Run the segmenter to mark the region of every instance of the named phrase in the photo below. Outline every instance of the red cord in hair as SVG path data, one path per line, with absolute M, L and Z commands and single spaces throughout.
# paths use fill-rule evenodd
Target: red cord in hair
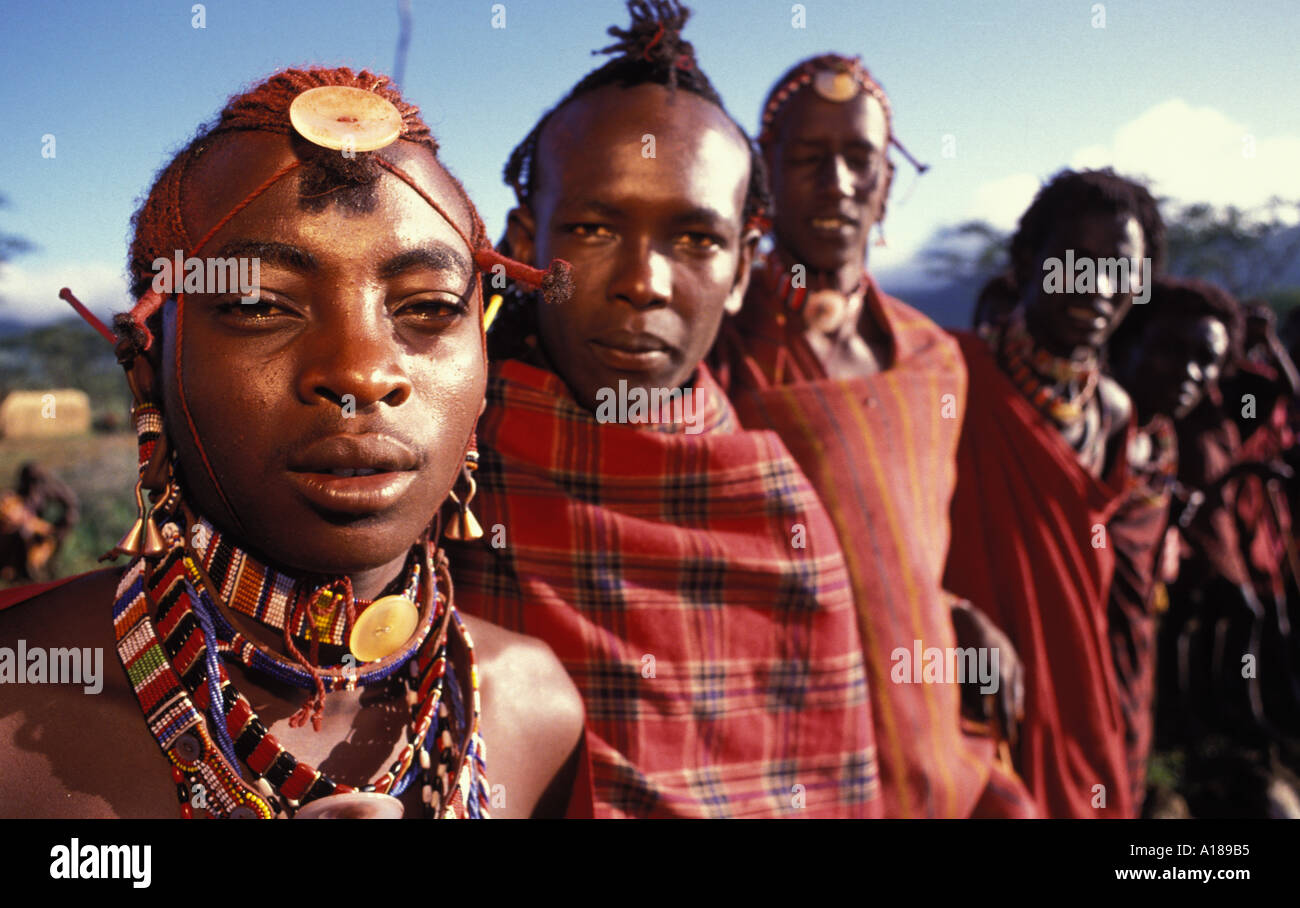
M 196 256 L 211 238 L 235 216 L 266 191 L 281 178 L 302 165 L 301 160 L 294 160 L 281 168 L 269 177 L 215 224 L 199 241 L 189 255 Z
M 177 293 L 175 367 L 178 396 L 189 431 L 210 480 L 226 509 L 236 524 L 242 530 L 242 524 L 216 476 L 200 439 L 189 408 L 183 384 L 184 373 L 182 365 L 184 293 Z M 211 238 L 235 216 L 274 185 L 277 181 L 301 165 L 301 161 L 295 160 L 276 171 L 215 224 L 198 242 L 189 255 L 196 256 Z M 137 305 L 137 310 L 147 302 L 155 311 L 165 297 L 151 288 Z M 151 342 L 151 338 L 142 320 L 137 318 L 137 324 L 145 333 L 146 341 Z M 132 315 L 136 318 L 136 310 L 132 309 Z
M 476 266 L 481 271 L 491 271 L 494 266 L 501 265 L 507 276 L 531 289 L 540 289 L 548 302 L 560 302 L 568 299 L 572 292 L 572 269 L 570 264 L 563 260 L 554 260 L 547 269 L 536 268 L 502 254 L 487 244 L 484 232 L 476 230 L 477 234 L 484 237 L 478 244 L 470 240 L 440 204 L 435 200 L 401 167 L 377 155 L 376 160 L 379 164 L 409 185 L 428 204 L 436 210 L 466 244 L 472 255 Z
M 188 254 L 195 257 L 216 232 L 226 225 L 231 219 L 267 190 L 283 176 L 300 166 L 302 162 L 296 160 L 280 169 L 257 187 L 208 231 Z M 130 316 L 142 333 L 144 340 L 144 349 L 148 350 L 152 345 L 152 335 L 146 326 L 146 322 L 158 309 L 165 300 L 166 296 L 151 287 L 130 311 Z M 177 293 L 178 307 L 184 295 Z M 179 373 L 179 339 L 178 341 L 178 375 Z
M 659 20 L 656 33 L 643 52 L 643 59 L 648 62 L 651 60 L 650 52 L 661 40 L 665 33 L 665 26 L 663 22 Z
M 375 158 L 376 163 L 388 170 L 412 188 L 422 199 L 439 213 L 465 243 L 472 255 L 476 252 L 476 245 L 460 228 L 443 207 L 422 188 L 416 182 L 405 170 L 376 153 Z

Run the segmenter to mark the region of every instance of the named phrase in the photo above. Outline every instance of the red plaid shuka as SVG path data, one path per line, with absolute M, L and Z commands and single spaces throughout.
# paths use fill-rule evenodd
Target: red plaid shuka
M 1116 557 L 1108 526 L 1128 489 L 1127 457 L 1121 456 L 1102 480 L 1087 472 L 1058 429 L 1041 414 L 1003 372 L 985 342 L 972 334 L 957 333 L 970 381 L 967 413 L 958 450 L 958 479 L 952 502 L 952 538 L 944 586 L 980 605 L 1011 638 L 1025 667 L 1026 717 L 1020 728 L 1018 768 L 1044 817 L 1130 817 L 1132 813 L 1122 710 L 1109 644 L 1107 606 Z
M 886 817 L 1034 816 L 1034 804 L 1014 774 L 997 769 L 993 739 L 963 731 L 959 685 L 938 683 L 895 683 L 891 676 L 895 649 L 956 647 L 949 596 L 940 584 L 949 540 L 949 503 L 955 479 L 954 459 L 966 398 L 966 373 L 955 342 L 925 316 L 880 291 L 869 277 L 865 286 L 865 312 L 893 341 L 890 367 L 866 378 L 830 379 L 795 319 L 781 319 L 784 288 L 762 272 L 756 274 L 740 318 L 726 322 L 717 349 L 723 382 L 744 425 L 776 429 L 819 492 L 840 536 L 854 591 L 871 692 Z
M 684 434 L 679 426 L 599 425 L 554 374 L 514 360 L 493 365 L 479 431 L 479 493 L 473 505 L 487 533 L 480 542 L 456 546 L 452 558 L 458 607 L 509 629 L 541 638 L 553 648 L 584 696 L 598 817 L 863 817 L 879 815 L 879 794 L 868 694 L 848 577 L 835 530 L 804 475 L 774 433 L 740 431 L 732 410 L 703 366 L 697 377 L 700 434 Z

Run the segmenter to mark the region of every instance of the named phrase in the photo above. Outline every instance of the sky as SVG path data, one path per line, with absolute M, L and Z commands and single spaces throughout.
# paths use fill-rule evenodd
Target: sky
M 695 0 L 685 35 L 733 114 L 751 132 L 771 82 L 798 59 L 828 51 L 860 55 L 891 97 L 896 136 L 932 170 L 920 177 L 894 152 L 898 169 L 885 225 L 886 247 L 871 249 L 870 267 L 886 289 L 920 281 L 917 253 L 938 228 L 978 216 L 1010 229 L 1043 181 L 1064 166 L 1106 166 L 1151 180 L 1155 191 L 1179 201 L 1254 206 L 1275 195 L 1300 199 L 1300 2 L 1256 0 L 1240 7 L 1208 0 L 1035 0 Z M 79 3 L 0 0 L 0 196 L 0 234 L 18 234 L 38 246 L 0 269 L 0 317 L 39 322 L 66 314 L 56 292 L 66 284 L 101 315 L 126 308 L 125 259 L 131 216 L 158 171 L 231 96 L 286 65 L 326 64 L 393 72 L 399 24 L 397 0 L 320 0 L 316 2 L 112 0 Z M 510 150 L 575 82 L 603 61 L 590 52 L 611 42 L 604 29 L 628 20 L 621 0 L 411 0 L 413 27 L 402 91 L 422 111 L 442 146 L 441 158 L 464 183 L 495 237 L 514 198 L 500 180 Z

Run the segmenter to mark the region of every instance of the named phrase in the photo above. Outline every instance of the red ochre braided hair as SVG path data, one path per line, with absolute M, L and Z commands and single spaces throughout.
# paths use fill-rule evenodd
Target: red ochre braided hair
M 467 236 L 448 212 L 400 167 L 383 157 L 382 149 L 345 156 L 298 138 L 289 118 L 290 105 L 303 91 L 324 86 L 343 86 L 372 92 L 392 104 L 401 116 L 400 139 L 425 145 L 436 158 L 439 145 L 415 105 L 405 102 L 388 77 L 343 67 L 282 70 L 246 92 L 232 97 L 215 121 L 200 128 L 192 140 L 164 167 L 132 221 L 133 235 L 128 258 L 130 289 L 137 302 L 130 312 L 115 315 L 116 352 L 125 369 L 137 404 L 161 411 L 152 379 L 153 367 L 146 356 L 161 328 L 161 309 L 168 296 L 153 289 L 155 259 L 169 259 L 180 249 L 186 259 L 197 256 L 211 237 L 278 180 L 301 169 L 300 195 L 307 204 L 337 188 L 364 188 L 386 170 L 422 197 L 461 236 L 477 265 L 476 288 L 482 298 L 481 272 L 501 267 L 512 280 L 535 289 L 540 288 L 548 299 L 564 300 L 573 292 L 569 264 L 557 260 L 548 270 L 535 269 L 495 251 L 488 239 L 481 217 L 456 177 L 447 174 L 472 217 L 471 233 Z M 192 237 L 186 230 L 182 213 L 191 166 L 221 137 L 250 130 L 293 136 L 297 159 L 264 181 L 201 237 Z M 178 338 L 175 347 L 175 364 L 182 415 L 210 480 L 233 520 L 239 519 L 214 474 L 190 414 L 181 382 L 181 333 L 184 293 L 176 293 Z M 141 470 L 145 487 L 153 489 L 149 477 L 157 475 L 156 465 L 145 465 L 150 454 L 142 443 Z M 103 332 L 100 326 L 66 289 L 61 295 Z M 345 205 L 356 192 L 343 192 L 337 199 Z M 473 435 L 466 446 L 473 449 Z

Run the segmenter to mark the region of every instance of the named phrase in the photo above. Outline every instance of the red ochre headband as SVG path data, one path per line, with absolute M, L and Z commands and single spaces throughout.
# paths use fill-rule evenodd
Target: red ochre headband
M 289 117 L 295 131 L 313 144 L 347 153 L 374 153 L 400 139 L 403 118 L 393 104 L 373 92 L 353 87 L 328 85 L 301 92 L 290 105 Z M 437 201 L 421 188 L 412 176 L 396 164 L 375 153 L 373 161 L 405 183 L 431 206 L 465 243 L 477 268 L 475 282 L 482 297 L 482 273 L 500 267 L 509 278 L 531 290 L 540 289 L 548 302 L 564 301 L 572 291 L 572 268 L 567 262 L 555 259 L 547 269 L 534 268 L 495 251 L 482 231 L 476 244 Z M 168 296 L 152 287 L 141 296 L 127 316 L 138 333 L 139 343 L 128 337 L 116 337 L 65 287 L 59 293 L 90 325 L 109 341 L 116 344 L 138 404 L 148 403 L 140 398 L 142 389 L 130 377 L 135 356 L 150 349 L 154 339 L 146 323 L 161 307 Z M 175 365 L 178 395 L 188 428 L 206 472 L 232 519 L 239 520 L 216 477 L 195 428 L 184 391 L 181 359 L 184 293 L 178 293 Z M 302 166 L 302 160 L 295 160 L 276 171 L 225 215 L 196 243 L 187 257 L 195 257 L 218 231 L 281 179 Z
M 400 137 L 401 117 L 392 103 L 367 90 L 343 86 L 321 86 L 301 93 L 291 104 L 289 112 L 291 122 L 298 133 L 315 144 L 345 153 L 372 152 L 391 144 Z M 571 268 L 567 262 L 557 260 L 547 269 L 538 269 L 498 253 L 484 238 L 477 246 L 438 202 L 434 199 L 402 168 L 376 153 L 375 162 L 408 185 L 448 223 L 465 244 L 480 272 L 501 266 L 509 278 L 531 289 L 541 289 L 549 300 L 564 296 L 571 278 Z M 196 244 L 189 256 L 197 256 L 209 240 L 235 216 L 284 177 L 302 165 L 300 160 L 286 165 L 257 187 L 209 230 Z M 161 306 L 167 296 L 151 288 L 137 302 L 129 314 L 144 339 L 143 350 L 149 349 L 153 339 L 145 323 Z M 480 273 L 476 278 L 481 293 Z
M 824 55 L 804 61 L 789 78 L 770 93 L 761 114 L 760 133 L 757 141 L 762 146 L 768 146 L 773 140 L 772 127 L 779 112 L 796 93 L 810 87 L 821 97 L 834 102 L 845 102 L 866 93 L 878 100 L 884 111 L 889 135 L 888 142 L 899 150 L 919 173 L 925 173 L 930 167 L 918 161 L 894 135 L 892 121 L 892 106 L 883 88 L 870 73 L 859 57 L 848 58 L 837 55 Z

